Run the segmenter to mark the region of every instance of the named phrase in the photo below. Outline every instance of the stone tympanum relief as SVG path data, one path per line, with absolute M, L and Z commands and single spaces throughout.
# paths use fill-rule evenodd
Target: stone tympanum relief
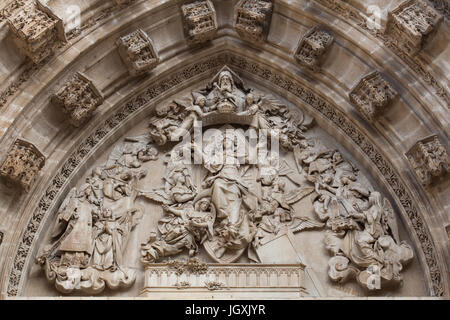
M 154 208 L 159 206 L 163 211 L 151 228 L 139 229 L 146 241 L 136 248 L 145 269 L 145 287 L 140 293 L 146 297 L 162 286 L 177 289 L 202 288 L 215 291 L 225 288 L 242 288 L 239 278 L 249 275 L 245 288 L 256 291 L 271 288 L 270 279 L 285 279 L 287 288 L 303 295 L 310 294 L 305 287 L 305 264 L 293 246 L 295 234 L 313 231 L 322 233 L 323 243 L 317 243 L 317 249 L 329 252 L 329 279 L 341 283 L 355 279 L 366 291 L 375 291 L 390 287 L 395 289 L 402 281 L 402 269 L 414 257 L 412 248 L 400 239 L 394 210 L 389 201 L 373 188 L 363 174 L 335 148 L 330 148 L 311 133 L 314 129 L 314 119 L 298 109 L 290 108 L 266 92 L 248 87 L 236 73 L 225 65 L 204 87 L 196 88 L 186 96 L 156 105 L 147 129 L 139 135 L 128 137 L 116 145 L 103 163 L 95 166 L 85 182 L 71 190 L 56 214 L 50 242 L 42 248 L 38 258 L 47 278 L 61 292 L 81 291 L 90 294 L 100 293 L 106 286 L 112 289 L 131 286 L 137 275 L 123 258 L 128 239 L 145 214 L 156 216 Z M 146 176 L 162 169 L 162 181 L 147 184 Z M 190 257 L 185 263 L 171 260 L 183 255 Z M 283 274 L 289 274 L 293 282 L 284 278 Z M 306 214 L 305 203 L 310 209 L 311 215 Z M 280 256 L 273 248 L 278 248 L 284 253 Z M 231 275 L 222 279 L 222 274 Z

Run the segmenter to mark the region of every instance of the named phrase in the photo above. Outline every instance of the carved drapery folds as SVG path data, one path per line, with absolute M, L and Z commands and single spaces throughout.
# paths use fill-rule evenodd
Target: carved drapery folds
M 7 20 L 14 42 L 20 51 L 29 58 L 36 64 L 40 62 L 52 54 L 61 42 L 65 42 L 66 40 L 63 23 L 61 19 L 56 16 L 50 8 L 42 4 L 39 0 L 33 2 L 25 3 L 21 6 L 13 6 L 9 13 Z
M 387 31 L 390 38 L 395 44 L 407 54 L 412 56 L 418 53 L 437 30 L 440 23 L 443 19 L 443 16 L 436 11 L 432 6 L 428 5 L 425 1 L 419 0 L 410 0 L 401 4 L 389 14 Z
M 137 30 L 125 36 L 121 37 L 117 40 L 117 44 L 120 56 L 127 67 L 131 76 L 135 76 L 149 71 L 157 65 L 159 61 L 158 55 L 154 48 L 153 42 L 143 30 L 137 28 Z
M 234 11 L 234 27 L 241 37 L 249 41 L 260 42 L 264 41 L 269 31 L 273 6 L 272 2 L 268 0 L 240 0 L 237 4 Z
M 357 108 L 364 118 L 371 122 L 375 121 L 377 117 L 384 113 L 388 107 L 397 96 L 397 92 L 392 87 L 382 76 L 377 70 L 364 77 L 360 81 L 352 90 L 349 95 L 350 100 Z
M 38 173 L 45 164 L 45 158 L 41 152 L 32 144 L 22 139 L 17 139 L 11 147 L 5 160 L 0 168 L 0 176 L 15 184 L 20 186 L 23 190 L 28 191 L 36 178 Z
M 102 104 L 104 100 L 102 93 L 96 88 L 92 81 L 83 74 L 78 71 L 63 87 L 52 96 L 52 102 L 61 107 L 64 113 L 68 114 L 70 123 L 75 127 L 79 127 L 89 119 L 98 106 Z
M 302 37 L 295 52 L 294 56 L 298 63 L 314 71 L 319 71 L 322 62 L 328 50 L 332 44 L 334 40 L 333 36 L 325 30 L 319 27 L 313 27 Z
M 187 3 L 181 6 L 184 30 L 187 41 L 191 44 L 196 44 L 205 42 L 211 40 L 214 36 L 218 29 L 215 8 L 210 0 L 205 0 L 203 1 L 198 1 Z
M 449 170 L 449 157 L 445 148 L 436 135 L 432 135 L 417 142 L 406 154 L 406 155 L 420 182 L 425 186 L 427 186 L 435 182 L 447 174 Z

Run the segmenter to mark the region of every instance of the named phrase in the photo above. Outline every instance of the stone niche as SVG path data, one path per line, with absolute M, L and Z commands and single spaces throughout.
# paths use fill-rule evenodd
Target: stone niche
M 130 75 L 135 76 L 148 72 L 154 68 L 159 63 L 159 58 L 152 41 L 142 29 L 137 29 L 137 30 L 125 36 L 119 38 L 116 43 L 117 43 L 119 53 L 122 59 L 129 71 Z
M 299 64 L 316 72 L 320 70 L 321 64 L 325 57 L 327 52 L 331 46 L 334 40 L 333 36 L 327 31 L 321 27 L 315 26 L 306 32 L 306 33 L 300 40 L 297 48 L 294 55 L 295 58 Z
M 80 72 L 77 72 L 63 87 L 52 96 L 51 101 L 56 105 L 62 108 L 63 112 L 68 115 L 70 123 L 75 127 L 79 127 L 91 118 L 94 111 L 103 103 L 104 99 L 102 93 L 97 89 L 92 81 L 86 76 Z
M 17 139 L 11 147 L 3 163 L 0 168 L 0 175 L 14 184 L 20 186 L 24 191 L 29 191 L 39 172 L 45 164 L 45 156 L 31 143 L 21 139 Z
M 424 186 L 428 186 L 442 179 L 449 172 L 449 157 L 445 147 L 436 135 L 433 135 L 416 142 L 406 154 L 411 166 L 415 172 L 419 180 Z
M 251 42 L 261 42 L 265 41 L 269 31 L 271 21 L 273 6 L 272 2 L 269 0 L 240 0 L 236 5 L 234 11 L 234 28 L 242 38 Z
M 420 52 L 427 42 L 430 41 L 436 32 L 443 18 L 443 16 L 423 0 L 407 0 L 401 4 L 391 12 L 389 13 L 388 20 L 387 34 L 396 45 L 408 55 L 413 56 Z
M 11 32 L 13 40 L 20 52 L 29 58 L 36 64 L 53 54 L 56 49 L 61 43 L 66 41 L 63 23 L 61 19 L 55 15 L 51 9 L 37 0 L 34 2 L 29 2 L 25 3 L 21 6 L 16 6 L 7 11 L 7 19 Z
M 216 74 L 205 74 L 169 97 L 161 97 L 117 131 L 109 132 L 109 139 L 91 154 L 76 176 L 57 201 L 60 205 L 49 211 L 33 257 L 38 262 L 31 266 L 22 292 L 23 296 L 94 295 L 131 297 L 188 299 L 223 298 L 266 298 L 297 299 L 305 297 L 385 295 L 394 296 L 419 296 L 427 295 L 420 264 L 413 253 L 413 244 L 396 211 L 370 174 L 334 137 L 324 131 L 302 107 L 272 92 L 270 88 L 240 75 L 236 69 L 224 65 Z M 260 128 L 277 129 L 281 149 L 259 162 L 253 157 L 254 146 L 263 147 L 264 139 L 255 144 L 250 140 L 251 132 Z M 182 139 L 186 133 L 200 130 L 203 139 Z M 228 157 L 223 164 L 215 156 L 221 152 Z M 245 146 L 246 157 L 239 153 L 239 146 Z M 198 156 L 200 161 L 183 161 Z M 196 127 L 200 119 L 204 127 Z
M 213 39 L 216 33 L 218 28 L 216 14 L 213 4 L 210 0 L 205 0 L 201 1 L 197 1 L 186 3 L 181 6 L 181 10 L 182 14 L 184 31 L 186 39 L 189 44 L 199 44 Z
M 370 122 L 374 122 L 377 118 L 385 112 L 397 96 L 397 92 L 392 87 L 383 77 L 380 72 L 374 71 L 361 79 L 357 85 L 352 90 L 349 95 L 349 98 L 351 102 L 358 110 L 364 118 Z

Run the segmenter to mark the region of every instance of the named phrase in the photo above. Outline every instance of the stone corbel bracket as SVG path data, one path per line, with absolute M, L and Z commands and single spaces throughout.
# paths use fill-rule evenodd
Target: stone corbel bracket
M 200 44 L 212 40 L 217 32 L 218 28 L 216 13 L 214 6 L 210 0 L 205 0 L 201 1 L 190 1 L 180 6 L 182 16 L 184 32 L 187 43 L 191 45 Z
M 431 6 L 422 0 L 407 0 L 394 9 L 393 11 L 389 12 L 386 32 L 391 41 L 400 49 L 410 56 L 414 56 L 419 53 L 428 41 L 430 41 L 436 32 L 443 18 L 443 16 Z
M 255 42 L 259 43 L 265 41 L 266 38 L 269 32 L 273 8 L 273 3 L 269 0 L 240 0 L 236 5 L 234 11 L 234 20 L 233 24 L 235 29 L 241 38 L 251 42 Z
M 298 63 L 302 66 L 307 68 L 315 72 L 319 72 L 321 65 L 333 42 L 334 38 L 330 33 L 322 27 L 316 26 L 307 31 L 301 38 L 297 47 L 294 54 L 294 57 Z
M 23 190 L 27 192 L 29 191 L 39 172 L 45 166 L 45 156 L 33 144 L 22 139 L 16 139 L 10 148 L 6 157 L 0 168 L 0 175 L 8 181 L 19 186 Z
M 426 187 L 438 182 L 438 181 L 443 179 L 447 174 L 449 170 L 450 160 L 446 149 L 439 139 L 437 135 L 432 135 L 416 142 L 406 154 L 405 154 L 408 159 L 410 164 L 422 185 Z
M 61 107 L 63 112 L 69 116 L 69 121 L 74 127 L 79 127 L 91 118 L 94 111 L 103 103 L 104 99 L 103 94 L 95 86 L 92 80 L 91 80 L 85 75 L 78 71 L 64 86 L 51 97 L 51 101 L 56 105 Z
M 383 77 L 379 71 L 374 71 L 361 79 L 350 92 L 349 95 L 350 102 L 354 105 L 365 119 L 370 122 L 375 122 L 377 118 L 385 112 L 389 106 L 398 96 L 398 94 L 392 87 Z
M 29 2 L 20 7 L 14 9 L 7 18 L 8 24 L 12 34 L 13 40 L 20 52 L 32 60 L 36 65 L 54 53 L 59 44 L 67 41 L 64 29 L 63 21 L 47 6 L 43 4 L 38 0 L 34 2 Z
M 135 76 L 151 71 L 159 62 L 159 56 L 155 49 L 152 41 L 146 33 L 141 29 L 137 29 L 137 30 L 125 36 L 119 38 L 116 43 L 117 44 L 119 53 L 124 63 L 127 67 L 131 76 Z

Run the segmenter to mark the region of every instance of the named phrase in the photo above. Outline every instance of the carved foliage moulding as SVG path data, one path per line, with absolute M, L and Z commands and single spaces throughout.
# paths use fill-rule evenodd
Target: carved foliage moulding
M 436 135 L 432 135 L 421 140 L 415 143 L 411 149 L 406 154 L 407 157 L 420 182 L 425 186 L 427 186 L 439 180 L 446 175 L 449 170 L 450 159 L 445 148 Z
M 211 40 L 216 33 L 218 28 L 216 14 L 213 4 L 210 0 L 205 0 L 203 1 L 197 1 L 184 4 L 181 6 L 181 10 L 183 19 L 183 25 L 186 39 L 189 44 L 196 44 L 205 42 Z
M 88 77 L 78 71 L 69 81 L 67 81 L 63 87 L 53 95 L 51 99 L 54 104 L 61 107 L 63 112 L 69 115 L 69 121 L 73 126 L 78 127 L 80 126 L 92 117 L 93 112 L 97 109 L 97 107 L 103 103 L 104 99 L 102 93 L 97 89 L 92 81 Z
M 129 71 L 130 75 L 135 76 L 149 71 L 155 67 L 159 61 L 158 55 L 154 48 L 153 42 L 143 30 L 137 28 L 137 30 L 125 36 L 121 37 L 117 40 L 118 51 L 122 59 Z
M 430 234 L 409 192 L 388 161 L 378 152 L 370 141 L 342 114 L 332 105 L 293 79 L 282 77 L 272 70 L 272 69 L 231 53 L 222 53 L 188 66 L 167 78 L 164 78 L 126 104 L 100 126 L 88 139 L 84 141 L 62 166 L 50 183 L 47 190 L 38 203 L 18 246 L 10 274 L 7 291 L 8 296 L 14 296 L 18 295 L 23 280 L 22 273 L 26 261 L 30 259 L 29 254 L 38 228 L 42 220 L 54 203 L 64 184 L 90 151 L 102 141 L 104 137 L 129 116 L 141 108 L 154 98 L 176 85 L 180 84 L 194 76 L 212 70 L 217 70 L 220 66 L 227 64 L 243 72 L 253 74 L 280 87 L 295 95 L 318 111 L 331 121 L 355 142 L 361 149 L 370 158 L 389 184 L 403 207 L 420 241 L 430 274 L 431 282 L 430 294 L 436 296 L 442 296 L 444 292 L 444 280 L 438 264 L 435 248 Z
M 298 63 L 302 65 L 315 71 L 320 71 L 320 66 L 327 52 L 332 44 L 334 40 L 333 36 L 328 32 L 322 28 L 316 26 L 307 31 L 305 35 L 300 39 L 298 46 L 295 52 L 294 56 Z
M 22 139 L 17 139 L 11 147 L 3 163 L 0 168 L 0 175 L 9 181 L 20 186 L 23 190 L 28 191 L 36 178 L 39 172 L 45 164 L 45 158 L 41 152 L 32 144 Z
M 359 111 L 368 121 L 372 122 L 379 116 L 384 113 L 391 103 L 397 97 L 397 93 L 387 81 L 382 76 L 377 70 L 362 78 L 356 86 L 352 90 L 349 95 L 350 100 L 356 107 Z
M 272 1 L 267 0 L 240 0 L 236 5 L 234 11 L 234 27 L 238 33 L 242 38 L 252 42 L 261 42 L 265 40 L 269 31 L 273 7 Z
M 60 43 L 66 41 L 64 29 L 62 20 L 56 16 L 50 8 L 43 4 L 38 0 L 34 3 L 30 2 L 13 10 L 8 18 L 8 24 L 12 34 L 14 42 L 20 51 L 29 58 L 36 64 L 53 54 Z

